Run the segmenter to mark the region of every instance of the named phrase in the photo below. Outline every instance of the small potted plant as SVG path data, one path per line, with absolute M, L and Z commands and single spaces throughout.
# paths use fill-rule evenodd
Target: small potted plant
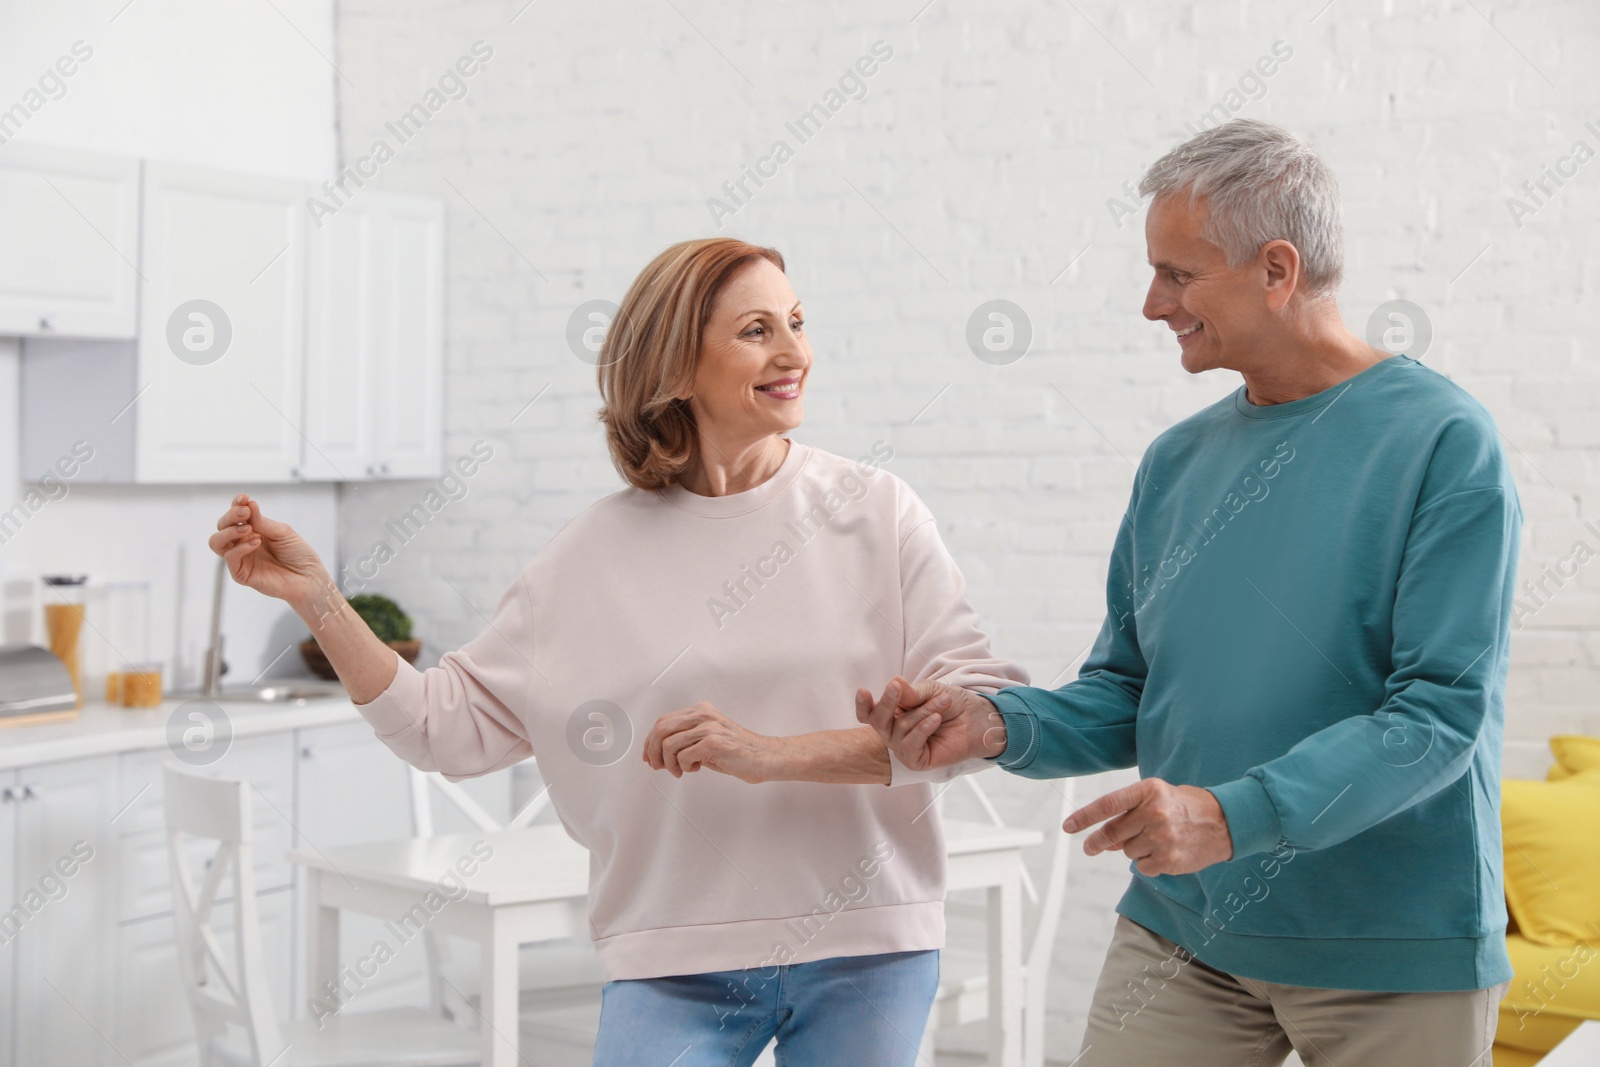
M 349 604 L 383 642 L 398 653 L 408 663 L 414 663 L 420 651 L 421 641 L 412 637 L 412 621 L 393 600 L 377 594 L 360 594 L 348 599 Z M 337 674 L 313 636 L 301 642 L 299 647 L 305 663 L 316 676 L 329 680 L 337 680 Z

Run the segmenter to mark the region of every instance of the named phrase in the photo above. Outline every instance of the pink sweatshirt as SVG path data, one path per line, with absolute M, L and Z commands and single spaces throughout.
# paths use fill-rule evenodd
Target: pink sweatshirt
M 642 741 L 658 717 L 705 699 L 750 730 L 772 736 L 857 727 L 853 692 L 864 685 L 877 693 L 893 675 L 942 680 L 987 692 L 1029 681 L 1021 668 L 993 656 L 930 511 L 903 481 L 878 467 L 893 451 L 881 442 L 872 455 L 853 462 L 794 442 L 776 475 L 752 490 L 713 499 L 676 487 L 658 492 L 630 488 L 598 501 L 559 531 L 505 593 L 484 633 L 421 673 L 401 660 L 391 686 L 360 710 L 386 745 L 412 765 L 457 779 L 485 774 L 533 756 L 568 833 L 591 852 L 589 916 L 596 949 L 607 980 L 754 968 L 843 956 L 940 948 L 944 941 L 944 845 L 931 783 L 953 774 L 915 775 L 895 763 L 895 787 L 782 782 L 751 785 L 706 769 L 676 779 L 641 762 Z

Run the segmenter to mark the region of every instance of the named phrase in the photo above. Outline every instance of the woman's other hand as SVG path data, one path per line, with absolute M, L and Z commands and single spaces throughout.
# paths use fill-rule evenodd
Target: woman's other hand
M 753 732 L 730 720 L 709 702 L 699 702 L 691 707 L 661 716 L 653 726 L 643 745 L 643 758 L 653 769 L 670 771 L 677 778 L 705 767 L 753 784 L 770 780 L 780 740 Z

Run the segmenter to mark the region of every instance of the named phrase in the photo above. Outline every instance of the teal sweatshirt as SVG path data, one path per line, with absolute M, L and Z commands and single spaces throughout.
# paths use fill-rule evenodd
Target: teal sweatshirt
M 1493 421 L 1484 408 L 1446 378 L 1403 356 L 1391 358 L 1322 393 L 1276 406 L 1253 406 L 1244 388 L 1162 433 L 1144 455 L 1111 558 L 1105 622 L 1079 677 L 1058 690 L 1012 687 L 992 696 L 1009 732 L 1000 764 L 1018 775 L 1042 779 L 1138 766 L 1141 776 L 1206 788 L 1220 801 L 1234 843 L 1233 859 L 1185 876 L 1135 876 L 1117 910 L 1211 966 L 1242 977 L 1293 985 L 1374 991 L 1471 991 L 1509 980 L 1498 809 L 1505 680 L 1521 509 Z

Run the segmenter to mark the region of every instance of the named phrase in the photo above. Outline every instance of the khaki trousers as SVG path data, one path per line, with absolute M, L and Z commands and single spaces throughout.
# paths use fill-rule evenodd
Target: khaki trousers
M 1498 1006 L 1507 986 L 1467 992 L 1391 993 L 1333 990 L 1275 984 L 1236 977 L 1205 965 L 1171 942 L 1120 916 L 1091 1005 L 1089 1023 L 1076 1067 L 1273 1067 L 1283 1063 L 1292 1047 L 1307 1067 L 1490 1067 Z

